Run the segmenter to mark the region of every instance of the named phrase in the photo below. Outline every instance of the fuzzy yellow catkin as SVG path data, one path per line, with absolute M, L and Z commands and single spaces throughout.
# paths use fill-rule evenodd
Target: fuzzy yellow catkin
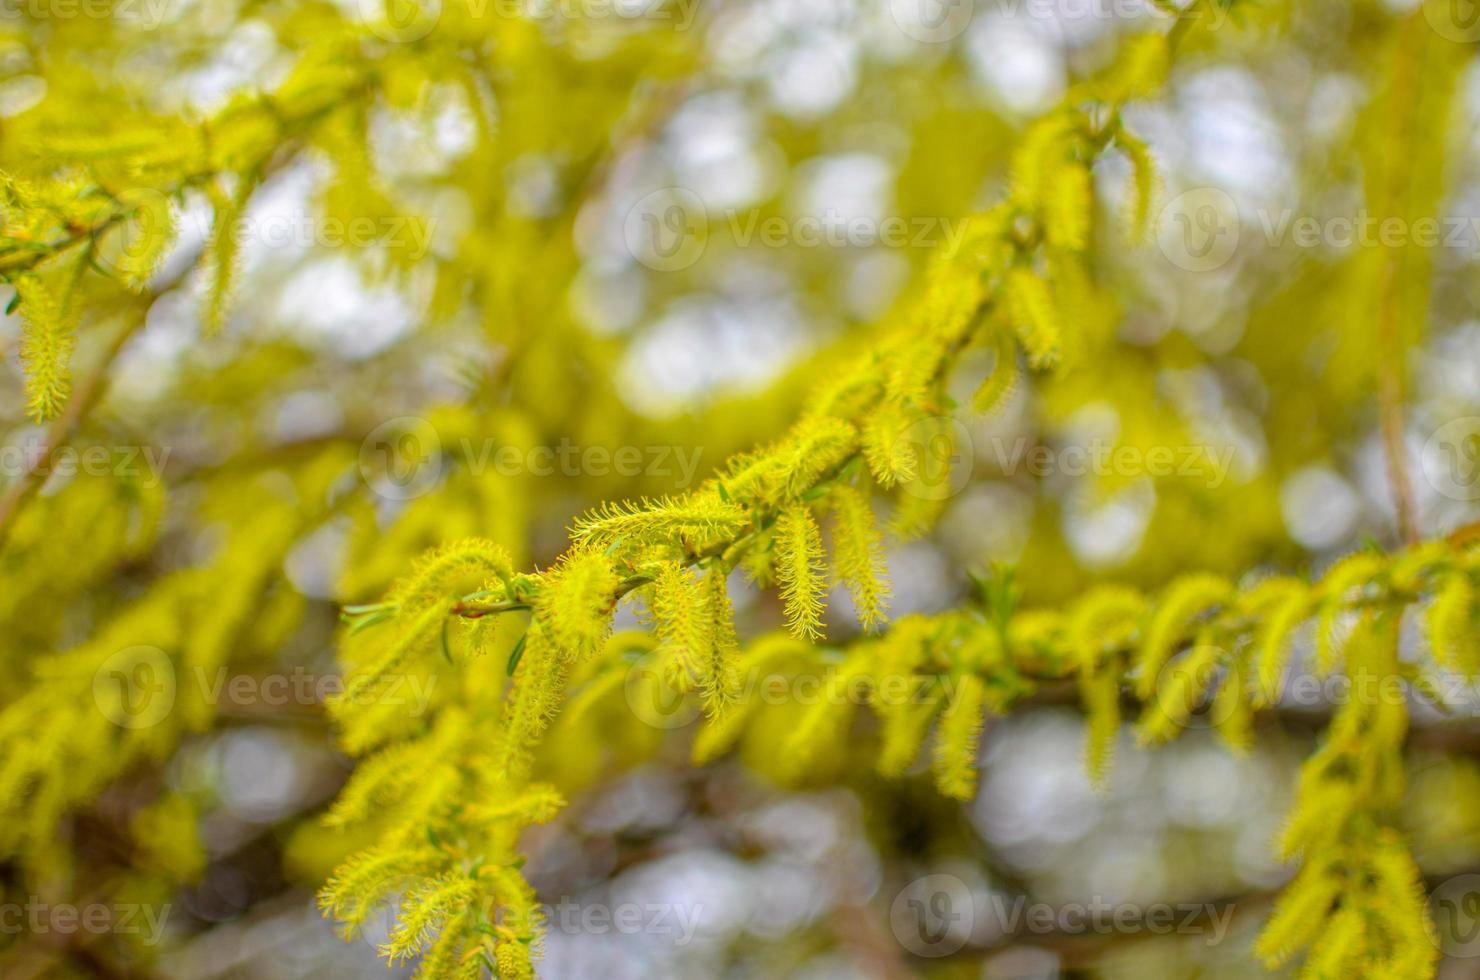
M 722 566 L 716 565 L 705 574 L 702 584 L 702 593 L 708 616 L 713 626 L 713 637 L 708 650 L 708 655 L 702 667 L 701 692 L 707 713 L 712 717 L 727 710 L 739 696 L 741 682 L 738 665 L 739 655 L 739 640 L 735 629 L 733 608 L 729 594 L 726 574 Z
M 875 479 L 886 489 L 910 480 L 915 476 L 916 467 L 913 447 L 909 438 L 911 419 L 900 403 L 886 402 L 869 416 L 862 430 L 862 444 L 866 460 Z
M 544 622 L 548 624 L 553 640 L 563 656 L 581 661 L 596 651 L 609 632 L 614 603 L 620 580 L 612 561 L 604 554 L 593 549 L 581 549 L 568 554 L 548 576 L 537 606 Z
M 1089 242 L 1093 204 L 1090 170 L 1077 160 L 1065 160 L 1053 167 L 1048 178 L 1044 202 L 1044 223 L 1047 240 L 1052 245 L 1073 251 L 1083 251 Z
M 974 795 L 977 783 L 976 759 L 985 722 L 986 704 L 986 682 L 977 674 L 968 672 L 960 675 L 940 723 L 935 750 L 934 765 L 936 784 L 942 794 L 955 799 L 968 800 Z
M 1160 674 L 1148 696 L 1154 698 L 1143 715 L 1138 728 L 1138 735 L 1143 743 L 1150 744 L 1168 741 L 1184 728 L 1202 696 L 1212 684 L 1218 662 L 1224 652 L 1205 635 L 1186 653 L 1168 665 Z
M 715 641 L 715 627 L 711 609 L 692 571 L 676 562 L 665 562 L 658 568 L 652 587 L 652 610 L 664 653 L 676 661 L 688 684 L 697 683 L 707 674 Z
M 990 346 L 994 354 L 992 369 L 973 395 L 971 405 L 974 411 L 989 415 L 995 413 L 1008 403 L 1017 384 L 1019 373 L 1016 348 L 1008 331 L 999 328 L 993 334 Z
M 1292 583 L 1287 593 L 1273 603 L 1261 621 L 1255 633 L 1256 655 L 1258 667 L 1258 697 L 1261 704 L 1273 704 L 1280 697 L 1284 671 L 1291 652 L 1290 635 L 1309 615 L 1310 600 L 1307 587 L 1302 583 Z
M 70 363 L 74 342 L 74 328 L 62 312 L 62 304 L 38 275 L 27 274 L 14 279 L 22 325 L 20 357 L 23 369 L 28 414 L 34 421 L 44 421 L 58 416 L 70 392 Z
M 1435 660 L 1442 666 L 1461 671 L 1472 678 L 1480 669 L 1480 631 L 1476 624 L 1475 587 L 1465 570 L 1455 570 L 1446 575 L 1436 594 L 1427 607 L 1425 623 Z
M 824 609 L 824 554 L 820 531 L 809 508 L 803 504 L 796 504 L 787 509 L 778 520 L 776 528 L 776 568 L 788 624 L 794 634 L 800 637 L 818 638 L 822 636 L 821 620 Z
M 1227 600 L 1233 591 L 1231 584 L 1219 576 L 1200 574 L 1177 579 L 1167 588 L 1151 613 L 1135 663 L 1137 697 L 1148 700 L 1156 690 L 1159 672 L 1181 642 L 1187 638 L 1189 624 L 1197 617 Z
M 1103 787 L 1107 780 L 1121 720 L 1119 676 L 1111 667 L 1092 674 L 1081 674 L 1080 689 L 1087 716 L 1086 745 L 1086 769 L 1095 786 Z
M 244 233 L 242 222 L 244 206 L 249 190 L 245 185 L 235 193 L 228 193 L 211 183 L 209 190 L 215 214 L 206 249 L 206 262 L 210 272 L 204 305 L 202 311 L 202 321 L 208 334 L 218 333 L 224 328 L 237 285 L 240 269 L 242 237 Z
M 1133 243 L 1140 243 L 1146 239 L 1150 227 L 1157 186 L 1157 172 L 1150 150 L 1143 141 L 1122 129 L 1117 135 L 1116 143 L 1126 155 L 1131 165 L 1129 200 L 1130 204 L 1127 220 L 1128 235 Z
M 477 893 L 476 881 L 464 874 L 452 873 L 427 882 L 411 892 L 402 903 L 396 924 L 387 941 L 380 948 L 381 955 L 393 964 L 406 960 L 419 953 L 434 937 L 438 928 L 456 912 L 464 908 Z
M 523 653 L 514 675 L 512 693 L 505 703 L 503 728 L 496 743 L 492 761 L 493 771 L 506 779 L 517 780 L 527 777 L 533 749 L 557 708 L 566 681 L 567 667 L 539 621 L 534 621 L 526 633 Z
M 1254 949 L 1257 956 L 1272 970 L 1281 966 L 1307 945 L 1323 924 L 1332 905 L 1340 893 L 1340 882 L 1322 867 L 1314 866 L 1302 870 L 1286 887 L 1276 905 L 1274 912 L 1256 941 Z
M 1005 292 L 1008 316 L 1027 355 L 1029 364 L 1036 369 L 1051 367 L 1058 361 L 1063 345 L 1063 327 L 1057 307 L 1047 283 L 1031 270 L 1017 266 L 1008 272 L 1005 279 Z
M 891 592 L 884 565 L 882 538 L 876 526 L 871 504 L 867 495 L 855 487 L 843 485 L 835 488 L 828 498 L 835 516 L 832 526 L 832 553 L 835 576 L 848 590 L 860 622 L 866 630 L 874 630 L 883 625 Z
M 1344 617 L 1349 613 L 1350 593 L 1368 587 L 1382 567 L 1382 557 L 1368 552 L 1358 552 L 1340 559 L 1327 572 L 1318 585 L 1321 603 L 1317 624 L 1316 662 L 1318 670 L 1324 675 L 1335 667 L 1341 654 L 1344 636 L 1340 635 Z

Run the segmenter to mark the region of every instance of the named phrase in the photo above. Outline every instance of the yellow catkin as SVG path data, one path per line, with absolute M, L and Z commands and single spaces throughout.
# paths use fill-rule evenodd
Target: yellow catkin
M 1307 867 L 1284 890 L 1271 917 L 1255 942 L 1254 951 L 1269 969 L 1277 969 L 1302 949 L 1319 930 L 1340 891 L 1340 882 L 1320 867 Z
M 976 760 L 981 736 L 984 727 L 986 686 L 984 680 L 975 673 L 966 673 L 957 678 L 950 702 L 940 721 L 934 756 L 934 770 L 937 787 L 945 796 L 967 801 L 975 794 L 977 782 Z
M 1016 348 L 1008 331 L 999 329 L 994 332 L 990 344 L 994 357 L 992 369 L 973 394 L 971 406 L 974 411 L 989 415 L 998 412 L 1008 403 L 1018 382 L 1019 372 Z
M 883 625 L 891 590 L 885 572 L 881 536 L 876 526 L 870 500 L 866 494 L 852 486 L 841 486 L 834 489 L 829 498 L 835 517 L 832 527 L 832 554 L 835 577 L 846 587 L 852 599 L 859 620 L 867 631 Z
M 1480 666 L 1480 631 L 1476 627 L 1475 588 L 1467 573 L 1462 570 L 1456 570 L 1447 575 L 1427 608 L 1424 623 L 1434 657 L 1438 664 L 1474 676 Z
M 1047 283 L 1031 270 L 1023 267 L 1016 267 L 1008 272 L 1005 279 L 1005 292 L 1008 316 L 1033 368 L 1040 369 L 1050 367 L 1058 361 L 1063 345 L 1063 328 L 1058 310 Z
M 27 274 L 14 279 L 22 325 L 20 358 L 23 369 L 28 414 L 35 421 L 49 420 L 59 414 L 70 392 L 70 364 L 74 341 L 73 327 L 62 311 L 62 305 L 39 276 Z
M 1135 662 L 1137 695 L 1143 700 L 1149 699 L 1157 687 L 1159 671 L 1176 650 L 1178 644 L 1186 640 L 1191 622 L 1198 616 L 1226 601 L 1233 592 L 1231 584 L 1218 575 L 1198 574 L 1176 580 L 1168 587 L 1152 612 Z
M 798 503 L 787 509 L 777 521 L 775 542 L 776 568 L 788 624 L 793 633 L 800 637 L 818 638 L 822 636 L 822 614 L 824 610 L 824 555 L 820 531 L 808 507 Z
M 1044 200 L 1044 222 L 1046 238 L 1051 245 L 1073 251 L 1083 251 L 1089 243 L 1093 205 L 1092 178 L 1089 169 L 1077 160 L 1067 160 L 1052 168 Z

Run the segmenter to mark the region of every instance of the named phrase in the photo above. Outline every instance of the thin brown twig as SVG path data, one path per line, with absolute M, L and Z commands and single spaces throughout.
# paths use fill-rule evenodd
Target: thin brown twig
M 98 363 L 74 390 L 61 412 L 48 426 L 40 452 L 36 453 L 29 464 L 0 497 L 0 547 L 3 547 L 16 515 L 26 502 L 39 491 L 49 473 L 56 456 L 69 442 L 82 421 L 100 398 L 107 385 L 109 368 L 126 342 L 145 321 L 149 305 L 145 304 L 129 318 L 104 349 Z
M 1419 541 L 1412 484 L 1407 468 L 1403 395 L 1405 356 L 1400 315 L 1400 252 L 1395 248 L 1387 248 L 1379 275 L 1377 310 L 1378 350 L 1377 376 L 1381 431 L 1388 479 L 1401 539 L 1409 546 Z M 1413 90 L 1416 86 L 1415 62 L 1422 52 L 1406 46 L 1398 54 L 1393 85 L 1388 95 L 1392 112 L 1391 127 L 1396 138 L 1412 132 L 1417 98 Z M 1383 191 L 1382 212 L 1392 214 L 1401 195 L 1403 174 L 1397 167 L 1389 167 Z M 1407 140 L 1398 138 L 1389 147 L 1407 146 Z M 1415 27 L 1413 36 L 1421 39 L 1420 29 Z

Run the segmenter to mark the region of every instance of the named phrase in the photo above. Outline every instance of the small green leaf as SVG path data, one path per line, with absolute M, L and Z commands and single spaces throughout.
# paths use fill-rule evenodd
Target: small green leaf
M 515 645 L 510 655 L 507 666 L 507 675 L 512 677 L 516 670 L 525 648 L 527 634 L 521 636 Z

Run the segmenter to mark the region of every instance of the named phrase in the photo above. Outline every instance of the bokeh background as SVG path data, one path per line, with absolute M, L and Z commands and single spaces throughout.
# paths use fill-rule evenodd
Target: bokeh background
M 224 662 L 243 693 L 214 696 L 214 721 L 122 773 L 59 831 L 77 856 L 70 878 L 103 887 L 154 868 L 133 838 L 138 813 L 161 792 L 173 801 L 185 867 L 199 880 L 153 892 L 168 911 L 154 945 L 28 930 L 0 935 L 0 972 L 265 978 L 378 976 L 386 923 L 345 944 L 314 907 L 314 889 L 356 842 L 318 823 L 349 769 L 321 700 L 335 689 L 337 609 L 374 600 L 423 548 L 477 533 L 541 568 L 562 551 L 571 517 L 603 501 L 680 492 L 795 418 L 811 386 L 914 301 L 928 259 L 1008 187 L 1015 138 L 1138 31 L 1164 29 L 1168 15 L 1136 0 L 562 0 L 500 5 L 136 0 L 92 8 L 31 0 L 0 5 L 0 156 L 14 173 L 47 166 L 47 145 L 159 137 L 171 119 L 209 120 L 245 93 L 271 92 L 303 57 L 340 45 L 384 66 L 381 88 L 340 123 L 302 133 L 271 159 L 244 210 L 237 282 L 222 330 L 202 329 L 210 282 L 193 267 L 213 224 L 203 186 L 169 195 L 180 232 L 74 446 L 104 446 L 106 466 L 50 477 L 5 538 L 0 704 L 18 698 L 37 660 L 80 644 L 169 575 L 211 563 L 271 511 L 298 514 Z M 1364 542 L 1397 540 L 1375 403 L 1370 251 L 1341 230 L 1366 212 L 1373 173 L 1406 162 L 1406 215 L 1437 218 L 1446 240 L 1408 246 L 1429 309 L 1412 353 L 1406 444 L 1421 531 L 1439 535 L 1473 518 L 1480 491 L 1480 323 L 1475 318 L 1480 79 L 1468 54 L 1449 68 L 1453 90 L 1410 132 L 1381 124 L 1390 34 L 1423 11 L 1403 0 L 1272 0 L 1209 8 L 1227 21 L 1183 53 L 1162 96 L 1126 109 L 1127 124 L 1152 147 L 1162 178 L 1150 240 L 1127 242 L 1128 160 L 1099 163 L 1095 268 L 1114 300 L 1075 314 L 1086 341 L 1071 369 L 1027 380 L 993 418 L 964 418 L 935 531 L 888 548 L 896 615 L 957 606 L 992 567 L 1013 566 L 1026 605 L 1060 605 L 1099 580 L 1153 588 L 1183 569 L 1315 571 Z M 1269 848 L 1326 712 L 1321 703 L 1287 705 L 1260 719 L 1258 748 L 1237 758 L 1201 729 L 1154 753 L 1124 734 L 1108 790 L 1095 793 L 1083 771 L 1084 725 L 1072 699 L 1047 691 L 987 730 L 980 793 L 965 807 L 939 798 L 924 774 L 890 782 L 871 774 L 866 718 L 824 783 L 783 789 L 768 774 L 794 705 L 773 704 L 733 758 L 697 771 L 686 763 L 692 725 L 617 698 L 552 734 L 551 763 L 576 792 L 568 812 L 529 838 L 527 872 L 551 908 L 542 977 L 1237 977 L 1258 975 L 1248 945 L 1286 875 Z M 1420 714 L 1405 823 L 1436 888 L 1480 863 L 1480 735 L 1466 711 Z M 0 325 L 4 474 L 18 481 L 46 431 L 25 418 L 13 315 Z M 77 359 L 100 359 L 122 312 L 89 280 Z M 1013 907 L 1130 909 L 1129 927 L 1030 926 Z M 759 636 L 782 622 L 776 599 L 735 578 L 742 635 Z M 1159 904 L 1208 916 L 1163 936 L 1143 923 Z M 842 643 L 859 629 L 841 592 L 833 600 L 828 639 Z M 1444 977 L 1480 976 L 1480 963 L 1451 942 Z M 50 108 L 71 98 L 95 108 L 69 128 Z M 6 902 L 25 900 L 24 878 L 5 865 Z M 1126 465 L 1075 461 L 1130 446 Z M 1175 454 L 1171 473 L 1146 465 L 1156 446 Z M 986 365 L 967 366 L 963 402 Z

